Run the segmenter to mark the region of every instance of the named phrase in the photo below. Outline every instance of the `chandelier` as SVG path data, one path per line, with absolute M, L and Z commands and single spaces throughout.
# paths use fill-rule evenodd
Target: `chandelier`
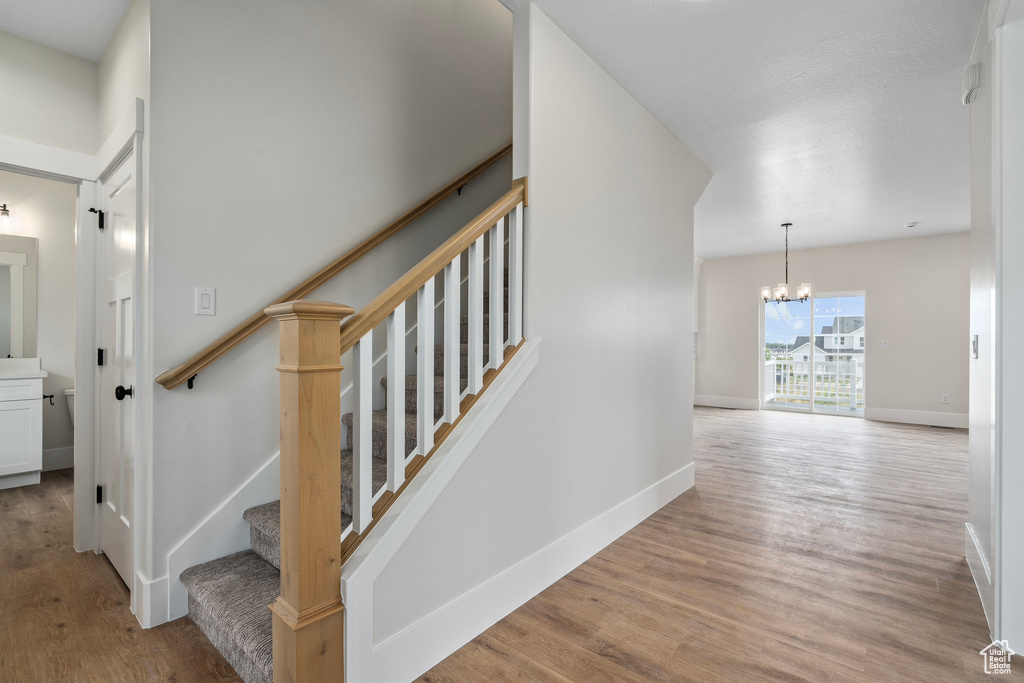
M 777 303 L 790 302 L 794 300 L 789 298 L 788 281 L 788 230 L 792 223 L 785 223 L 781 226 L 785 228 L 785 281 L 772 290 L 771 286 L 767 285 L 761 287 L 761 296 L 766 303 L 770 300 L 774 300 Z M 811 293 L 811 285 L 808 283 L 802 283 L 797 290 L 797 300 L 804 302 L 808 299 Z

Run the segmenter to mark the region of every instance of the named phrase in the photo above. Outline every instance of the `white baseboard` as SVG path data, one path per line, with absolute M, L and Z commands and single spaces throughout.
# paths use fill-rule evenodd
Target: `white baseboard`
M 176 619 L 188 613 L 187 592 L 178 578 L 182 571 L 190 567 L 250 548 L 249 526 L 242 518 L 243 512 L 250 507 L 279 499 L 280 495 L 280 473 L 279 454 L 275 454 L 256 473 L 203 520 L 185 539 L 168 554 L 168 574 L 165 578 L 168 586 L 165 596 L 166 602 L 164 621 Z M 150 625 L 156 625 L 163 622 L 156 621 Z
M 40 471 L 34 471 L 25 473 L 0 476 L 0 490 L 38 484 L 40 483 Z
M 999 637 L 994 627 L 993 617 L 994 605 L 989 601 L 994 599 L 994 588 L 992 584 L 991 568 L 972 525 L 968 521 L 965 525 L 965 556 L 979 595 L 990 631 L 991 639 L 995 642 Z
M 146 579 L 141 572 L 136 572 L 133 590 L 136 617 L 143 628 L 150 628 L 168 621 L 167 606 L 168 577 L 164 576 L 154 580 Z
M 869 420 L 954 428 L 969 428 L 969 416 L 966 414 L 881 408 L 866 407 L 864 417 Z
M 577 567 L 672 500 L 694 485 L 694 467 L 691 463 L 466 593 L 373 648 L 373 682 L 414 680 L 488 628 Z
M 42 452 L 42 471 L 48 471 L 72 468 L 74 467 L 74 447 L 63 447 L 45 450 Z
M 712 407 L 728 408 L 746 410 L 760 410 L 760 404 L 758 399 L 705 395 L 694 395 L 693 405 Z

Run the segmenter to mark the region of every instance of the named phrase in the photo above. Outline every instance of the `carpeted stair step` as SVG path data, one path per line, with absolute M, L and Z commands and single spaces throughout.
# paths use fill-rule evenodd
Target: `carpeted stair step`
M 250 543 L 252 550 L 276 568 L 280 568 L 280 501 L 274 501 L 247 509 L 243 514 L 243 519 L 250 524 Z M 353 491 L 353 473 L 352 450 L 341 451 L 341 525 L 344 530 L 352 521 Z M 374 494 L 386 483 L 387 473 L 386 462 L 372 458 L 372 490 Z
M 373 411 L 371 421 L 372 437 L 372 452 L 373 458 L 387 462 L 387 410 Z M 416 414 L 405 414 L 406 455 L 410 454 L 415 448 L 417 439 L 416 428 Z M 351 451 L 353 447 L 353 413 L 347 413 L 342 416 L 342 423 L 347 427 L 346 448 Z
M 490 310 L 489 300 L 490 298 L 490 290 L 485 290 L 483 293 L 483 304 L 485 313 L 489 314 Z M 508 297 L 509 291 L 506 283 L 506 285 L 503 291 L 503 310 L 507 311 L 508 305 Z
M 405 379 L 405 410 L 408 414 L 415 415 L 417 410 L 417 375 L 408 375 Z M 444 383 L 443 376 L 435 376 L 433 379 L 434 387 L 434 418 L 436 422 L 443 414 Z M 468 377 L 462 376 L 460 386 L 460 394 L 468 385 Z M 384 388 L 386 397 L 388 388 L 387 377 L 381 378 L 381 384 Z
M 280 572 L 253 551 L 245 551 L 186 569 L 179 578 L 188 592 L 189 614 L 211 642 L 246 683 L 273 683 L 272 650 L 272 618 L 268 606 L 275 601 L 280 593 Z
M 443 377 L 444 373 L 444 344 L 435 344 L 435 353 L 434 372 L 435 376 Z M 468 375 L 468 352 L 469 346 L 467 342 L 460 344 L 460 376 L 465 379 Z M 483 356 L 484 366 L 488 362 L 489 352 L 489 344 L 483 344 Z
M 461 317 L 461 329 L 460 340 L 463 344 L 468 343 L 469 325 L 467 314 Z M 490 315 L 485 313 L 483 317 L 483 339 L 488 341 L 490 337 L 489 320 Z M 502 339 L 508 339 L 508 324 L 509 322 L 507 312 L 504 316 L 503 334 Z

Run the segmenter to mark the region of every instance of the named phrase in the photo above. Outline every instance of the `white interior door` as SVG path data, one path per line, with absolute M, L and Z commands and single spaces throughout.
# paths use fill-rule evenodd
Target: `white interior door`
M 135 155 L 131 152 L 103 182 L 101 195 L 105 212 L 105 228 L 100 237 L 99 332 L 105 355 L 104 365 L 99 368 L 99 446 L 97 483 L 100 487 L 100 551 L 106 554 L 126 585 L 131 587 L 134 572 L 133 541 L 134 509 L 135 432 L 134 388 L 137 383 L 134 347 L 134 279 L 137 208 L 137 185 Z

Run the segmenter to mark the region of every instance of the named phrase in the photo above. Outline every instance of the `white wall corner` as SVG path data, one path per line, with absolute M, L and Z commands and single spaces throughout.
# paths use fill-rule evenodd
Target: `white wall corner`
M 909 410 L 865 407 L 864 417 L 869 420 L 941 427 L 966 429 L 969 425 L 969 414 Z
M 700 406 L 726 408 L 746 410 L 760 410 L 760 402 L 756 399 L 736 397 L 703 395 L 694 395 L 693 405 Z
M 694 485 L 694 464 L 690 463 L 482 584 L 470 590 L 404 630 L 373 647 L 371 670 L 359 680 L 380 682 L 415 679 L 497 622 L 567 574 Z
M 136 617 L 143 628 L 150 628 L 168 621 L 167 607 L 168 575 L 152 580 L 148 579 L 140 572 L 136 572 L 133 590 Z
M 164 621 L 176 619 L 188 613 L 187 591 L 178 578 L 183 571 L 190 567 L 250 548 L 249 526 L 242 518 L 243 512 L 250 507 L 280 499 L 280 472 L 279 453 L 269 460 L 246 482 L 209 515 L 176 547 L 168 554 L 167 561 L 169 586 L 165 595 Z M 164 622 L 155 620 L 150 626 Z

